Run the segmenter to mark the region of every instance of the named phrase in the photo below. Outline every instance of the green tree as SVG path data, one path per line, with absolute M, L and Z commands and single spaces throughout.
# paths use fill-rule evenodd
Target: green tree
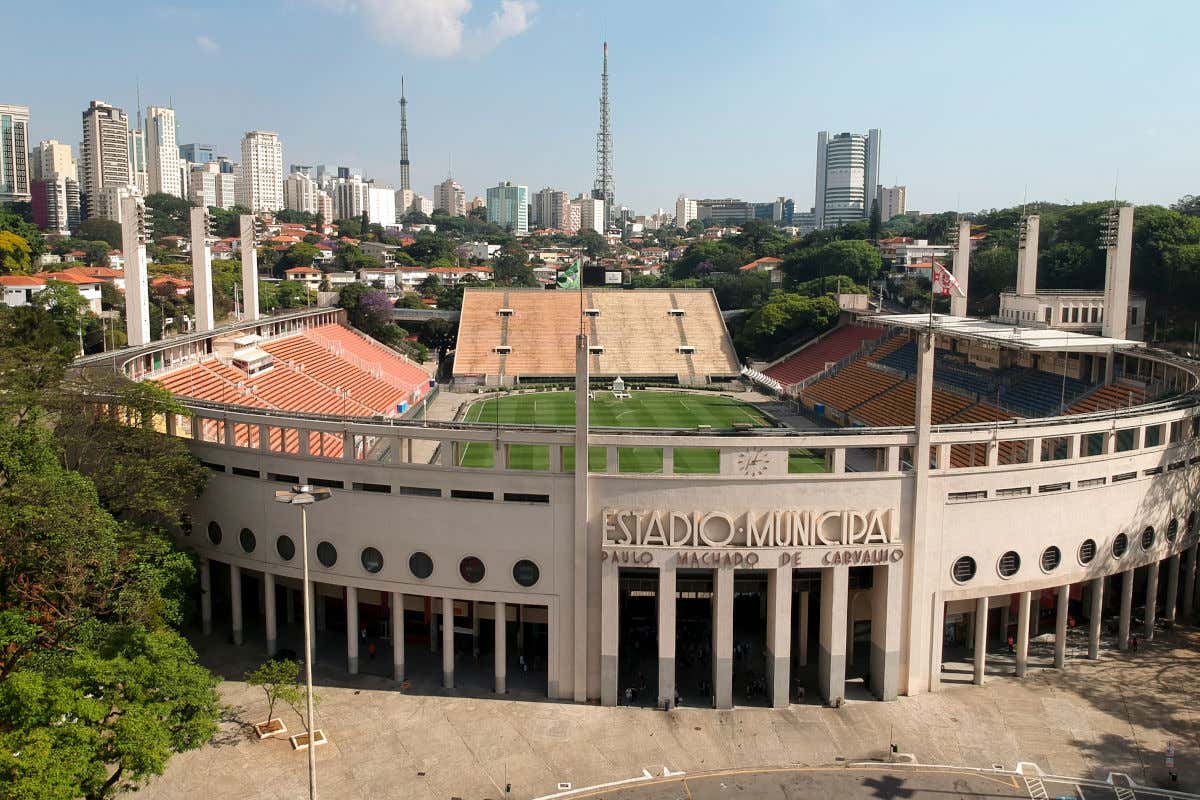
M 2 209 L 0 213 L 0 231 L 7 231 L 23 239 L 30 248 L 32 258 L 35 259 L 45 252 L 45 240 L 40 230 L 29 221 L 19 214 L 15 213 L 8 209 Z
M 26 239 L 8 230 L 0 230 L 0 274 L 28 274 L 32 269 L 32 249 Z
M 802 333 L 809 332 L 818 333 L 827 329 L 835 323 L 839 313 L 837 302 L 830 296 L 809 297 L 793 294 L 780 293 L 776 295 L 750 315 L 738 337 L 739 349 L 744 353 L 751 353 L 766 356 L 773 353 L 785 341 Z
M 792 282 L 801 282 L 832 275 L 846 275 L 857 283 L 864 284 L 877 277 L 883 268 L 883 262 L 877 249 L 865 240 L 836 240 L 820 246 L 803 249 L 785 259 L 782 269 Z
M 243 206 L 236 205 L 228 209 L 212 206 L 208 208 L 213 234 L 219 238 L 240 237 L 240 216 L 251 213 L 249 209 Z
M 119 224 L 110 220 L 97 217 L 90 217 L 82 222 L 77 233 L 78 238 L 90 241 L 102 241 L 107 243 L 110 249 L 120 249 L 122 245 L 121 228 Z
M 514 241 L 504 245 L 494 258 L 492 262 L 494 280 L 498 286 L 533 286 L 537 285 L 532 269 L 528 263 L 528 255 L 523 247 Z
M 247 684 L 261 688 L 266 695 L 267 709 L 265 721 L 269 721 L 274 718 L 274 708 L 277 703 L 284 700 L 288 689 L 297 683 L 300 665 L 296 661 L 288 659 L 273 659 L 265 662 L 255 669 L 246 673 L 244 677 Z
M 1184 215 L 1196 217 L 1200 217 L 1200 196 L 1192 195 L 1185 195 L 1170 206 L 1171 210 Z
M 334 221 L 338 231 L 338 235 L 342 237 L 360 238 L 363 232 L 361 220 L 357 218 L 345 218 Z
M 882 227 L 881 210 L 878 198 L 874 198 L 870 209 L 868 238 L 873 242 L 878 241 Z
M 188 200 L 165 193 L 153 193 L 146 196 L 144 201 L 152 227 L 153 237 L 156 241 L 166 236 L 188 236 L 190 224 L 189 216 L 192 205 Z
M 439 363 L 445 360 L 450 350 L 456 348 L 457 325 L 449 321 L 440 319 L 432 319 L 425 323 L 418 333 L 420 340 L 429 347 L 436 350 Z

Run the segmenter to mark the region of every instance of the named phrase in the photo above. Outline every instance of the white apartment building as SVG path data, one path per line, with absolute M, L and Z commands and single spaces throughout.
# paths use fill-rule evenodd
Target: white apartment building
M 237 204 L 236 189 L 236 176 L 232 173 L 221 172 L 216 161 L 192 165 L 189 179 L 188 198 L 190 202 L 206 207 L 216 207 L 228 209 Z
M 145 135 L 143 130 L 129 130 L 128 135 L 129 160 L 131 173 L 131 181 L 141 194 L 148 194 L 149 184 L 146 162 L 146 156 Z
M 698 206 L 696 200 L 690 199 L 685 196 L 680 196 L 677 200 L 675 206 L 675 226 L 681 229 L 685 229 L 689 222 L 698 218 Z
M 580 225 L 579 230 L 592 230 L 603 235 L 606 227 L 605 205 L 604 200 L 587 197 L 582 194 L 571 203 L 578 204 L 580 211 Z
M 866 135 L 845 132 L 830 136 L 829 131 L 820 131 L 817 136 L 816 181 L 815 196 L 816 228 L 834 227 L 848 222 L 867 219 L 878 189 L 881 140 L 881 130 L 872 128 Z
M 466 216 L 466 197 L 462 186 L 451 178 L 448 179 L 434 187 L 433 198 L 434 209 L 440 209 L 445 210 L 449 216 Z
M 364 197 L 366 186 L 360 177 L 352 176 L 348 178 L 334 179 L 329 185 L 333 203 L 335 219 L 359 218 L 362 214 L 364 205 Z
M 432 199 L 419 195 L 414 195 L 409 211 L 415 210 L 419 211 L 427 216 L 432 215 L 435 207 Z
M 533 218 L 530 224 L 536 228 L 547 228 L 559 230 L 564 230 L 570 215 L 569 207 L 570 200 L 566 192 L 548 187 L 534 193 L 532 200 L 532 208 Z
M 284 180 L 284 208 L 291 210 L 308 213 L 317 213 L 316 204 L 317 204 L 316 195 L 319 190 L 316 182 L 307 173 L 294 171 Z
M 39 142 L 33 149 L 29 157 L 31 178 L 38 180 L 49 180 L 54 176 L 69 178 L 78 181 L 78 170 L 70 145 L 51 139 Z
M 176 139 L 176 122 L 174 108 L 151 106 L 147 109 L 145 135 L 146 166 L 148 193 L 162 193 L 180 197 L 186 196 L 182 184 L 179 151 Z
M 390 187 L 377 187 L 369 183 L 365 187 L 364 205 L 367 212 L 368 222 L 383 225 L 393 225 L 396 218 L 395 193 Z
M 0 202 L 30 202 L 29 167 L 27 157 L 29 139 L 28 135 L 29 109 L 25 106 L 0 104 Z
M 397 213 L 397 217 L 395 221 L 399 222 L 401 217 L 410 211 L 416 196 L 414 190 L 402 188 L 395 191 L 394 200 Z
M 37 178 L 31 181 L 32 211 L 34 223 L 44 231 L 65 235 L 78 228 L 80 223 L 80 196 L 78 183 L 73 176 L 62 176 L 51 173 L 49 178 Z
M 277 211 L 284 208 L 282 146 L 277 133 L 265 131 L 250 131 L 244 135 L 241 145 L 241 174 L 237 184 L 238 202 L 255 213 Z
M 563 228 L 564 232 L 571 234 L 577 233 L 581 227 L 581 208 L 579 203 L 575 202 L 568 202 L 567 209 L 567 217 L 565 220 Z
M 319 216 L 323 225 L 327 228 L 334 219 L 334 209 L 331 195 L 326 191 L 318 189 L 315 194 L 315 213 Z
M 106 201 L 116 195 L 111 192 L 106 194 L 105 189 L 134 186 L 130 159 L 133 143 L 126 113 L 120 109 L 98 100 L 93 100 L 82 115 L 83 135 L 80 151 L 80 189 L 87 207 L 87 216 L 117 220 L 120 215 L 119 208 L 109 206 Z
M 880 208 L 882 222 L 886 222 L 895 216 L 906 214 L 906 186 L 900 185 L 891 187 L 879 187 L 877 195 Z

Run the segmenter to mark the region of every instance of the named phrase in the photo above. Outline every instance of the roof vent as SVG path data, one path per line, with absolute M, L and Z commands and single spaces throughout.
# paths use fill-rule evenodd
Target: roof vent
M 682 345 L 676 348 L 679 354 L 683 354 L 690 355 L 695 353 L 695 347 L 690 345 Z
M 512 347 L 507 345 L 501 345 L 494 348 L 494 352 L 498 354 L 508 354 L 512 352 Z
M 600 345 L 593 345 L 588 348 L 590 354 L 604 354 L 605 350 L 604 346 Z
M 600 316 L 600 310 L 596 308 L 586 308 L 583 312 L 585 316 L 594 317 Z
M 677 308 L 672 308 L 668 310 L 668 315 L 676 317 L 681 317 L 685 315 L 685 310 Z
M 513 316 L 514 312 L 513 308 L 501 308 L 497 310 L 497 315 L 501 317 L 509 317 Z

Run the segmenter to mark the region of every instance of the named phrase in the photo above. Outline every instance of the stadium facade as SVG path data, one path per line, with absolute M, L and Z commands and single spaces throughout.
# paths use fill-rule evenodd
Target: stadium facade
M 565 339 L 574 358 L 577 425 L 573 428 L 423 422 L 412 410 L 428 399 L 428 386 L 406 363 L 341 325 L 340 311 L 325 309 L 253 320 L 80 360 L 168 386 L 188 411 L 155 420 L 164 433 L 182 437 L 213 474 L 179 540 L 200 558 L 203 629 L 227 627 L 235 643 L 260 627 L 271 653 L 300 606 L 299 520 L 294 509 L 274 502 L 275 491 L 297 483 L 331 487 L 335 498 L 307 512 L 318 643 L 344 642 L 347 670 L 359 671 L 363 628 L 391 650 L 391 676 L 400 681 L 438 652 L 443 686 L 455 687 L 456 672 L 493 663 L 494 689 L 505 693 L 514 662 L 536 674 L 548 698 L 616 704 L 637 690 L 658 700 L 724 707 L 751 696 L 781 708 L 805 692 L 837 705 L 850 694 L 888 699 L 938 690 L 949 650 L 971 649 L 976 682 L 984 681 L 989 643 L 1012 641 L 1018 675 L 1028 666 L 1029 640 L 1048 619 L 1058 665 L 1066 658 L 1067 629 L 1084 620 L 1088 657 L 1099 657 L 1103 625 L 1112 624 L 1121 648 L 1136 634 L 1153 637 L 1155 619 L 1192 613 L 1197 596 L 1197 485 L 1200 481 L 1200 364 L 1122 340 L 949 317 L 877 317 L 862 322 L 885 331 L 892 355 L 909 346 L 911 372 L 883 362 L 877 347 L 825 363 L 820 383 L 871 370 L 895 378 L 885 385 L 849 380 L 842 393 L 861 393 L 839 409 L 799 397 L 844 426 L 811 430 L 717 431 L 594 429 L 588 423 L 588 374 L 595 357 L 586 328 L 541 325 L 548 339 Z M 1062 398 L 1052 414 L 971 417 L 952 392 L 934 373 L 965 344 L 970 360 L 1004 354 L 1026 382 L 1061 364 Z M 1091 393 L 1138 390 L 1136 404 L 1067 405 L 1068 372 L 1098 379 Z M 883 398 L 910 417 L 901 425 L 861 428 L 872 400 Z M 681 451 L 716 450 L 716 469 L 701 474 L 676 468 Z M 652 474 L 623 470 L 623 451 L 658 453 L 662 468 Z M 546 469 L 513 469 L 508 455 L 528 446 L 546 449 Z M 466 466 L 462 455 L 469 446 L 493 452 L 490 466 Z M 799 469 L 800 457 L 821 460 L 822 471 Z M 970 361 L 946 374 L 964 378 Z

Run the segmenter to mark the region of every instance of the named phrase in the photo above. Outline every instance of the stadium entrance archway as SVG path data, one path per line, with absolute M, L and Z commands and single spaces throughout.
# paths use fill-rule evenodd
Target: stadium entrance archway
M 737 571 L 734 578 L 732 696 L 735 705 L 769 705 L 769 700 L 766 632 L 767 620 L 767 575 L 760 571 Z
M 619 593 L 619 636 L 618 703 L 651 706 L 655 705 L 658 680 L 658 573 L 657 569 L 621 568 L 618 575 Z
M 714 597 L 713 574 L 710 570 L 680 570 L 677 579 L 676 622 L 676 702 L 680 705 L 707 708 L 714 706 L 713 682 L 713 643 Z
M 790 663 L 789 698 L 793 702 L 819 701 L 818 672 L 816 656 L 819 652 L 819 633 L 820 571 L 813 569 L 795 569 L 792 575 L 791 637 L 792 647 Z

